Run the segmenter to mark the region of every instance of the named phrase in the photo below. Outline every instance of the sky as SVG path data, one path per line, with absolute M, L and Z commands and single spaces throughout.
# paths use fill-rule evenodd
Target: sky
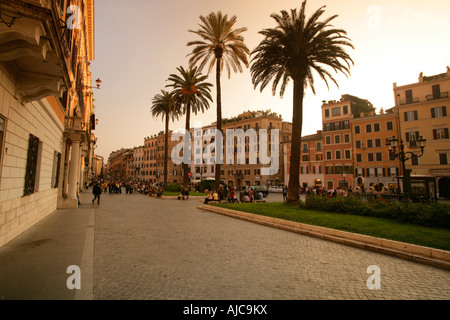
M 107 160 L 111 152 L 121 149 L 142 146 L 145 138 L 164 130 L 164 124 L 161 118 L 153 118 L 151 114 L 152 98 L 166 88 L 170 74 L 177 73 L 176 67 L 188 67 L 188 54 L 193 50 L 186 43 L 200 38 L 188 30 L 197 30 L 202 16 L 219 11 L 237 18 L 236 28 L 246 27 L 247 31 L 243 35 L 247 46 L 252 52 L 263 38 L 259 31 L 276 26 L 271 14 L 300 7 L 302 1 L 294 0 L 95 0 L 95 59 L 91 63 L 92 80 L 100 78 L 102 82 L 101 89 L 94 92 L 94 111 L 99 122 L 94 132 L 98 140 L 95 153 Z M 450 4 L 449 0 L 351 0 L 308 0 L 306 7 L 307 17 L 321 7 L 326 6 L 322 19 L 338 14 L 332 23 L 334 27 L 346 30 L 354 49 L 346 49 L 354 61 L 349 78 L 342 74 L 334 74 L 340 88 L 330 81 L 329 89 L 319 77 L 315 77 L 315 95 L 308 89 L 304 96 L 303 135 L 313 134 L 322 129 L 321 106 L 323 100 L 339 100 L 342 94 L 351 94 L 370 101 L 378 111 L 394 106 L 393 83 L 403 85 L 417 82 L 420 71 L 426 76 L 444 73 L 450 62 L 450 44 L 448 40 Z M 253 86 L 249 67 L 242 73 L 232 73 L 230 79 L 226 73 L 221 76 L 222 96 L 222 118 L 234 117 L 246 110 L 270 110 L 282 115 L 283 120 L 292 122 L 292 81 L 288 87 L 283 98 L 278 93 L 273 97 L 270 84 L 263 92 Z M 196 120 L 207 126 L 216 120 L 216 104 L 214 100 L 205 114 L 191 115 L 191 125 Z M 169 125 L 171 129 L 184 129 L 185 117 Z M 215 86 L 215 76 L 214 71 L 207 80 Z M 214 98 L 216 94 L 214 86 L 211 92 Z

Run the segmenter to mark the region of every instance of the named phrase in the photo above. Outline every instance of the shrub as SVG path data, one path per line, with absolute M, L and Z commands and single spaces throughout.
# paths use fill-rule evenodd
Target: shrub
M 180 184 L 166 184 L 168 185 L 164 186 L 164 190 L 169 191 L 177 192 L 181 192 L 182 190 L 182 185 Z
M 330 198 L 313 195 L 308 195 L 305 201 L 300 204 L 300 207 L 313 210 L 333 212 L 348 214 L 379 217 L 380 218 L 394 219 L 403 222 L 415 224 L 430 227 L 437 227 L 450 228 L 450 204 L 438 203 L 426 204 L 420 203 L 388 201 L 383 199 L 377 199 L 367 203 L 356 196 L 351 195 L 347 197 L 338 196 Z

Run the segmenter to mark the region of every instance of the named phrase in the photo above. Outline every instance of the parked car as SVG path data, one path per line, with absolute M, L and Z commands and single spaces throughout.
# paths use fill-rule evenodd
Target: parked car
M 266 186 L 258 185 L 254 185 L 256 186 L 251 186 L 251 188 L 252 188 L 254 192 L 259 192 L 260 190 L 263 194 L 263 197 L 267 197 L 267 196 L 269 193 L 268 187 Z
M 280 193 L 284 192 L 283 191 L 283 189 L 281 187 L 277 186 L 271 186 L 268 188 L 269 192 Z

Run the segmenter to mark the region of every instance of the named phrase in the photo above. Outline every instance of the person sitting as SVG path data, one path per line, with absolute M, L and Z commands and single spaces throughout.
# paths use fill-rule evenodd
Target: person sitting
M 208 204 L 207 203 L 214 200 L 213 195 L 213 191 L 210 191 L 207 197 L 204 201 L 204 204 Z
M 243 198 L 242 201 L 242 202 L 247 203 L 249 203 L 250 202 L 250 198 L 248 194 L 246 193 Z
M 217 191 L 214 190 L 213 195 L 213 200 L 215 201 L 219 201 L 220 200 L 219 197 L 219 193 L 218 195 Z
M 183 188 L 182 195 L 182 199 L 184 200 L 186 200 L 184 199 L 189 200 L 189 191 L 186 187 L 184 190 Z
M 256 193 L 256 200 L 263 200 L 263 193 L 260 191 Z

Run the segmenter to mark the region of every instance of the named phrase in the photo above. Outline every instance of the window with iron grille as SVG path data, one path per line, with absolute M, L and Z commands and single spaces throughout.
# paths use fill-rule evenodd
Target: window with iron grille
M 36 171 L 38 159 L 39 142 L 39 138 L 31 134 L 29 136 L 29 143 L 28 147 L 27 160 L 25 176 L 24 191 L 24 196 L 26 196 L 34 193 L 35 191 Z

